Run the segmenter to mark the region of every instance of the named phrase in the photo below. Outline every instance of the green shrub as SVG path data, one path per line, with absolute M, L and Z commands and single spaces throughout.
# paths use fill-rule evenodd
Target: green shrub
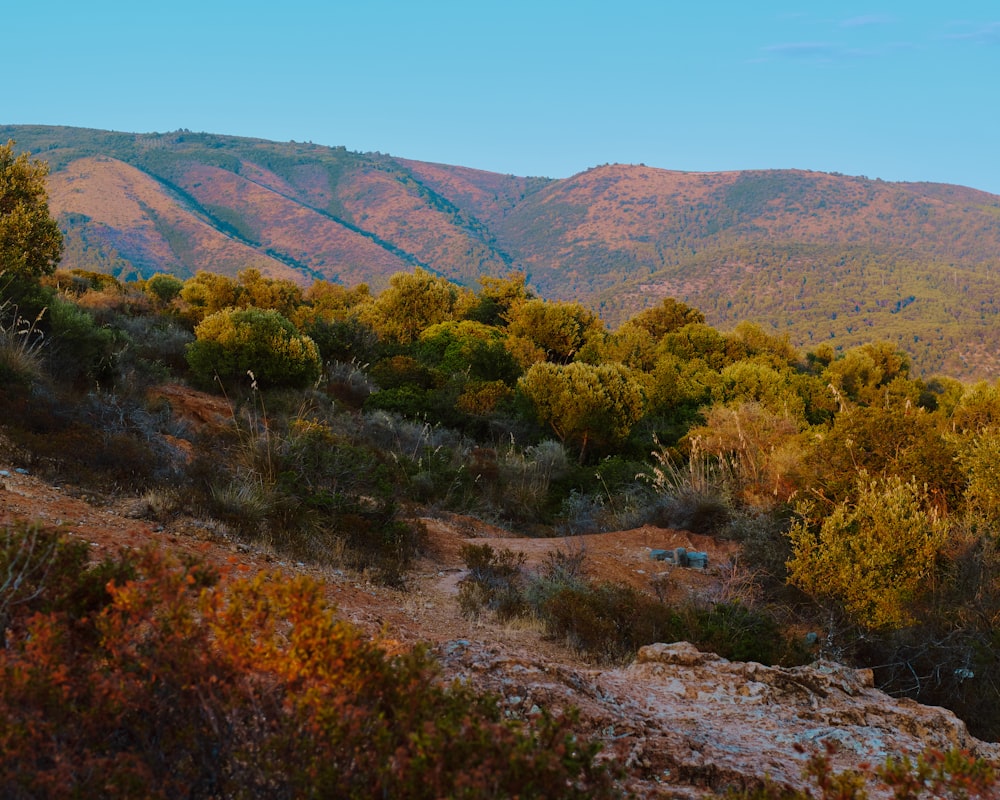
M 594 585 L 565 585 L 541 599 L 537 612 L 551 635 L 565 639 L 570 645 L 598 661 L 616 663 L 630 660 L 641 646 L 657 642 L 674 642 L 685 638 L 682 617 L 676 611 L 631 587 L 604 582 Z
M 187 347 L 187 360 L 195 379 L 204 386 L 211 386 L 216 377 L 224 382 L 244 380 L 250 372 L 263 387 L 304 387 L 318 380 L 322 364 L 318 349 L 310 338 L 299 333 L 291 322 L 277 311 L 248 308 L 223 310 L 206 317 L 195 329 L 196 340 Z
M 144 291 L 162 307 L 166 307 L 180 295 L 184 282 L 175 276 L 170 274 L 158 273 L 145 280 Z
M 804 502 L 799 508 L 803 518 L 788 531 L 794 552 L 788 564 L 789 582 L 816 598 L 827 599 L 842 607 L 857 624 L 869 629 L 900 628 L 913 622 L 921 601 L 933 588 L 939 577 L 939 560 L 949 536 L 949 523 L 933 506 L 925 486 L 893 476 L 871 479 L 863 469 L 856 477 L 854 497 L 837 504 L 831 509 Z
M 50 372 L 62 381 L 79 385 L 93 382 L 112 383 L 114 375 L 114 359 L 119 343 L 111 329 L 98 326 L 91 314 L 73 303 L 54 296 L 44 320 L 48 330 L 49 344 L 46 351 Z

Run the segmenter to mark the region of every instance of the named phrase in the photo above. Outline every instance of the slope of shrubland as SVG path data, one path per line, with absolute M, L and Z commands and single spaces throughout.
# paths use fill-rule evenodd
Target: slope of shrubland
M 764 778 L 802 788 L 801 766 L 830 788 L 865 779 L 825 771 L 952 746 L 995 758 L 985 740 L 1000 735 L 1000 671 L 994 646 L 1000 602 L 998 561 L 1000 385 L 913 376 L 908 357 L 889 342 L 868 342 L 839 354 L 826 344 L 804 353 L 752 323 L 723 334 L 682 301 L 667 300 L 610 331 L 583 305 L 535 298 L 521 275 L 486 280 L 476 293 L 420 269 L 395 274 L 381 293 L 318 281 L 307 289 L 248 268 L 237 275 L 156 276 L 124 283 L 103 273 L 57 269 L 58 235 L 47 221 L 40 168 L 1 149 L 3 178 L 30 200 L 5 211 L 1 223 L 0 407 L 4 505 L 0 609 L 5 635 L 1 687 L 4 794 L 43 797 L 59 786 L 114 793 L 299 796 L 304 788 L 346 796 L 489 796 L 611 796 L 618 790 L 693 794 L 697 785 L 738 797 L 782 797 Z M 917 771 L 927 785 L 986 787 L 992 773 L 954 753 L 883 774 L 889 784 Z M 707 550 L 712 568 L 706 574 L 650 559 L 652 549 Z M 726 719 L 763 732 L 768 717 L 776 726 L 730 759 Z M 832 742 L 842 749 L 807 763 L 794 749 Z M 729 661 L 654 644 L 685 641 Z M 331 599 L 378 641 L 331 614 Z M 713 721 L 710 734 L 688 728 L 699 715 Z M 961 717 L 917 707 L 912 701 L 944 706 Z

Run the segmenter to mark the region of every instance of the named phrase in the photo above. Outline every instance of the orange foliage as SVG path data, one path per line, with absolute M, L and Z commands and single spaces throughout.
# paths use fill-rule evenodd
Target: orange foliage
M 440 686 L 430 659 L 421 650 L 391 657 L 325 606 L 322 587 L 308 579 L 269 574 L 217 583 L 218 576 L 198 564 L 179 565 L 152 551 L 121 555 L 110 580 L 98 591 L 78 560 L 52 558 L 42 592 L 11 606 L 4 650 L 0 651 L 0 795 L 11 798 L 68 796 L 141 797 L 492 797 L 611 797 L 611 774 L 594 763 L 595 747 L 575 740 L 569 718 L 556 721 L 544 714 L 527 727 L 503 721 L 495 702 L 460 687 Z M 74 596 L 73 581 L 91 589 L 87 603 Z

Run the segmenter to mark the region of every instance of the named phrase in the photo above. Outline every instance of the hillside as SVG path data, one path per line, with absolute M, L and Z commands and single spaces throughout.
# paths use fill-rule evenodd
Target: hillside
M 14 470 L 0 449 L 0 526 L 24 517 L 65 529 L 70 540 L 88 543 L 95 561 L 147 546 L 213 565 L 234 575 L 308 575 L 321 582 L 326 597 L 343 617 L 391 652 L 403 652 L 421 642 L 431 647 L 445 681 L 457 680 L 496 695 L 509 718 L 526 718 L 542 709 L 559 715 L 576 708 L 575 733 L 602 744 L 604 756 L 623 767 L 618 786 L 625 797 L 720 798 L 727 789 L 759 786 L 769 779 L 784 787 L 804 788 L 804 754 L 837 744 L 833 765 L 836 771 L 866 769 L 890 753 L 915 759 L 927 750 L 960 747 L 981 758 L 997 759 L 1000 746 L 971 737 L 964 724 L 948 711 L 894 698 L 872 687 L 871 670 L 854 670 L 825 660 L 792 669 L 728 661 L 683 643 L 646 646 L 633 663 L 599 668 L 530 624 L 502 624 L 482 616 L 471 620 L 460 613 L 457 595 L 460 580 L 468 575 L 459 555 L 462 544 L 487 542 L 529 554 L 531 564 L 543 563 L 546 555 L 572 548 L 586 550 L 591 577 L 647 585 L 651 574 L 650 547 L 684 545 L 707 549 L 719 565 L 704 573 L 663 566 L 680 598 L 684 593 L 717 594 L 724 587 L 725 560 L 733 545 L 686 532 L 652 527 L 567 539 L 528 539 L 467 517 L 440 515 L 423 517 L 429 540 L 403 591 L 377 585 L 356 573 L 293 561 L 269 548 L 242 542 L 216 520 L 180 515 L 157 519 L 144 499 L 100 496 L 46 483 L 24 469 Z M 171 387 L 171 397 L 203 412 L 219 401 Z M 871 797 L 888 797 L 883 786 L 870 782 Z
M 231 274 L 247 266 L 304 283 L 320 277 L 349 285 L 365 282 L 380 290 L 394 272 L 422 266 L 459 283 L 473 285 L 479 276 L 523 271 L 543 297 L 584 301 L 612 326 L 669 295 L 704 310 L 709 323 L 725 329 L 744 319 L 765 325 L 806 350 L 826 341 L 842 349 L 875 338 L 890 338 L 912 354 L 918 371 L 971 379 L 992 376 L 999 367 L 1000 329 L 996 324 L 1000 246 L 1000 198 L 963 187 L 916 183 L 902 184 L 795 170 L 687 174 L 641 166 L 605 165 L 563 180 L 518 177 L 300 143 L 279 143 L 182 131 L 168 134 L 129 134 L 67 128 L 6 126 L 0 135 L 50 162 L 52 207 L 68 237 L 64 267 L 104 270 L 123 276 L 169 271 L 186 276 L 201 268 Z

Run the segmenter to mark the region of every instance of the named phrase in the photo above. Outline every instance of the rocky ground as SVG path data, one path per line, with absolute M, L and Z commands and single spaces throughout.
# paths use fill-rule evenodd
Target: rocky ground
M 460 547 L 471 540 L 525 553 L 529 563 L 538 563 L 557 548 L 571 553 L 584 550 L 590 577 L 627 582 L 648 591 L 655 580 L 661 593 L 719 598 L 744 590 L 727 567 L 733 545 L 683 532 L 645 527 L 636 530 L 563 539 L 527 539 L 463 516 L 423 518 L 429 534 L 426 549 L 401 591 L 371 584 L 358 574 L 291 562 L 231 538 L 217 523 L 180 516 L 163 523 L 148 521 L 148 501 L 135 498 L 108 500 L 65 486 L 52 485 L 0 462 L 0 523 L 22 518 L 56 526 L 92 544 L 98 554 L 147 544 L 190 553 L 240 572 L 267 570 L 307 572 L 324 581 L 339 612 L 393 649 L 427 641 L 439 657 L 445 679 L 464 679 L 499 695 L 510 716 L 528 715 L 544 708 L 558 714 L 571 706 L 580 710 L 580 732 L 603 741 L 606 753 L 626 765 L 628 793 L 646 797 L 703 797 L 733 786 L 753 786 L 766 776 L 793 786 L 802 785 L 801 770 L 809 752 L 830 744 L 836 748 L 834 762 L 838 769 L 881 762 L 889 754 L 914 756 L 927 749 L 960 746 L 982 756 L 1000 758 L 1000 746 L 975 740 L 952 713 L 889 697 L 873 688 L 870 671 L 854 671 L 826 661 L 788 670 L 726 661 L 682 643 L 651 645 L 632 664 L 601 670 L 585 662 L 561 643 L 546 638 L 538 625 L 522 622 L 501 625 L 488 619 L 465 619 L 455 599 L 463 570 Z M 708 552 L 712 568 L 705 572 L 677 568 L 650 559 L 651 549 L 680 547 Z

